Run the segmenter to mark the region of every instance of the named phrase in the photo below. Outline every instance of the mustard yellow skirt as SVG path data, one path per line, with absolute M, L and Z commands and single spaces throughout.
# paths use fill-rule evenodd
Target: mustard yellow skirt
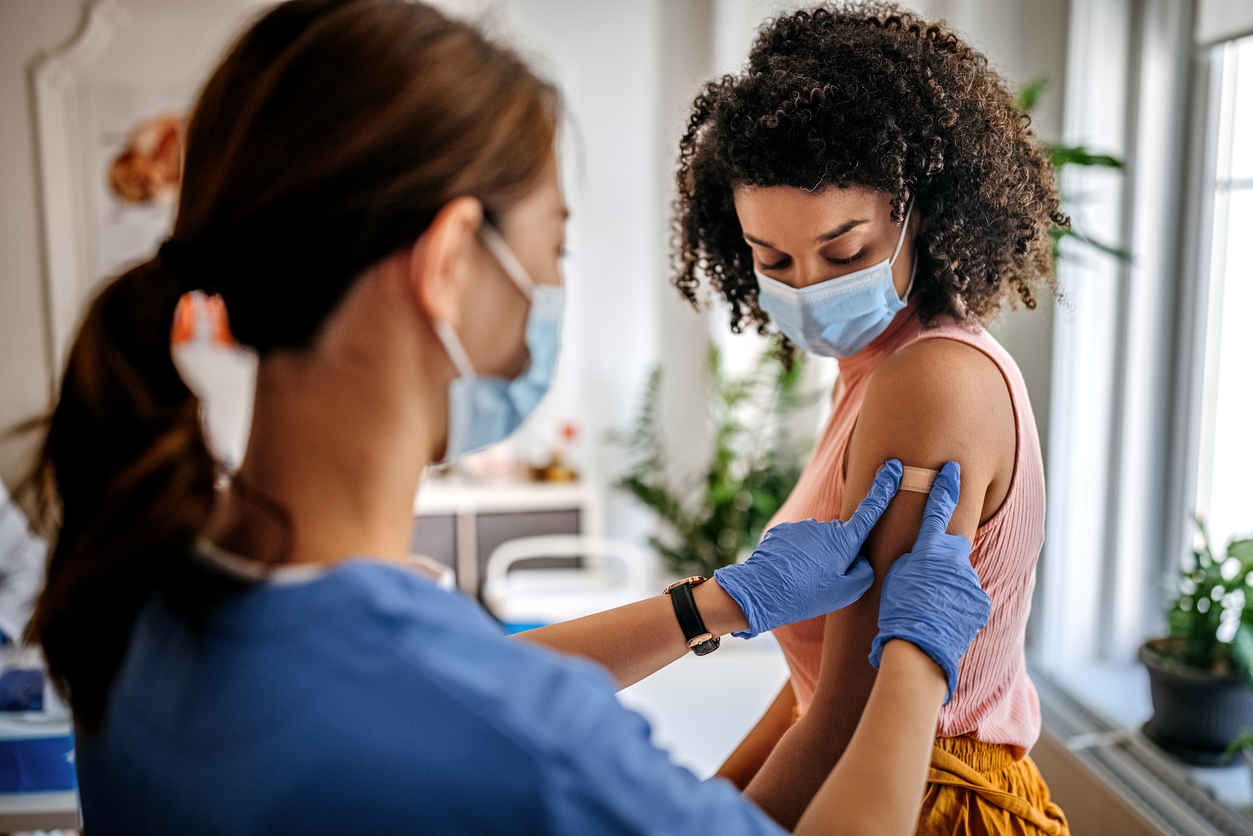
M 1069 836 L 1068 824 L 1060 808 L 1050 801 L 1048 788 L 1031 758 L 1015 760 L 1008 746 L 980 742 L 968 737 L 936 739 L 916 833 L 920 836 Z

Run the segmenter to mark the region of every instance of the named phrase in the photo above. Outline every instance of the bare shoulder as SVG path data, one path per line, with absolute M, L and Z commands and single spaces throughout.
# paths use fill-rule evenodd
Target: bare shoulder
M 962 465 L 962 517 L 975 526 L 989 518 L 1004 500 L 1012 477 L 1017 437 L 1012 402 L 1006 382 L 995 362 L 976 347 L 939 337 L 922 340 L 885 359 L 871 376 L 849 452 L 849 474 L 865 471 L 894 456 L 907 465 L 937 469 L 950 459 Z
M 945 338 L 933 338 L 919 341 L 886 358 L 871 376 L 863 409 L 883 407 L 917 414 L 926 411 L 930 420 L 959 421 L 970 415 L 986 415 L 987 409 L 1003 404 L 1012 423 L 1012 407 L 1006 382 L 994 361 L 982 351 L 968 344 Z

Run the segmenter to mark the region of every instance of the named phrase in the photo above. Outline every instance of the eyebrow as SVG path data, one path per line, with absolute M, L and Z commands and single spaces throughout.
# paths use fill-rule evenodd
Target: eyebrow
M 867 222 L 867 219 L 858 219 L 848 221 L 836 228 L 820 236 L 816 240 L 817 243 L 826 243 L 842 236 L 854 228 Z M 744 238 L 751 243 L 764 247 L 776 250 L 775 246 L 745 233 Z

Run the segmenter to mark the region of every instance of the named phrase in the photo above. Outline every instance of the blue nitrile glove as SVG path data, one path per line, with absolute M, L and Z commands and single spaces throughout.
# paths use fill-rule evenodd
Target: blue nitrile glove
M 769 530 L 758 547 L 746 562 L 720 568 L 715 573 L 716 580 L 739 604 L 749 621 L 750 629 L 733 633 L 736 637 L 751 638 L 762 632 L 841 609 L 861 597 L 873 582 L 873 571 L 868 561 L 858 555 L 863 542 L 899 488 L 902 471 L 901 463 L 894 459 L 888 462 L 876 477 L 869 492 L 848 522 L 807 520 L 781 523 Z
M 900 638 L 913 643 L 929 655 L 946 672 L 948 684 L 945 705 L 949 702 L 956 684 L 959 661 L 980 629 L 985 625 L 992 611 L 991 599 L 981 588 L 979 578 L 970 563 L 971 542 L 963 536 L 944 533 L 959 499 L 960 467 L 956 462 L 948 462 L 936 477 L 927 501 L 920 531 L 913 550 L 897 559 L 886 574 L 882 588 L 879 619 L 879 633 L 873 641 L 869 662 L 878 669 L 883 647 L 891 639 Z

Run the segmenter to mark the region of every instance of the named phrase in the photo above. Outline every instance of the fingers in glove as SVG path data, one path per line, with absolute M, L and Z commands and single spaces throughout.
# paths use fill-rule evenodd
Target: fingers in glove
M 953 460 L 944 465 L 936 477 L 928 496 L 919 533 L 920 538 L 927 535 L 941 535 L 945 533 L 958 502 L 960 490 L 960 465 Z
M 847 524 L 847 530 L 859 544 L 864 541 L 898 491 L 903 470 L 899 460 L 891 459 L 879 470 L 866 497 L 859 505 Z
M 859 555 L 850 565 L 844 575 L 848 580 L 848 588 L 849 592 L 844 607 L 860 598 L 870 587 L 875 579 L 873 569 L 868 559 Z

